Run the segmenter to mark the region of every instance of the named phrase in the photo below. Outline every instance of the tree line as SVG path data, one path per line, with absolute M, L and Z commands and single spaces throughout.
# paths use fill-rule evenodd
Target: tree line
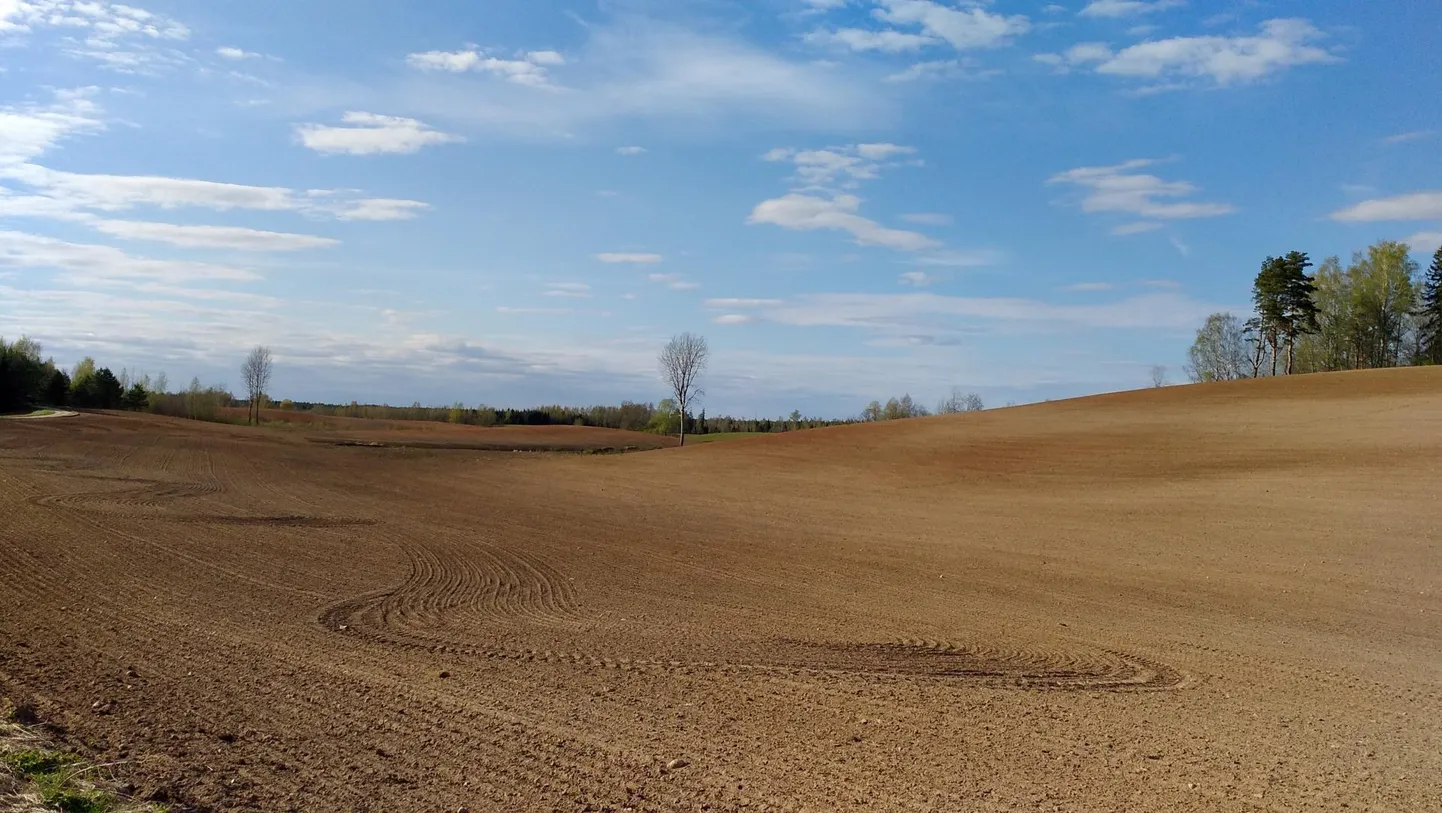
M 861 411 L 860 420 L 864 422 L 875 422 L 928 416 L 933 413 L 923 405 L 913 399 L 908 393 L 899 398 L 892 397 L 884 404 L 874 399 Z M 985 409 L 983 401 L 979 394 L 972 392 L 964 392 L 959 388 L 953 388 L 950 396 L 939 401 L 934 414 L 945 415 L 981 411 Z
M 527 408 L 497 408 L 481 404 L 471 407 L 458 402 L 446 407 L 422 406 L 418 401 L 407 407 L 353 402 L 345 404 L 283 400 L 274 405 L 283 411 L 294 411 L 329 417 L 441 422 L 482 427 L 568 425 L 597 427 L 685 436 L 724 433 L 776 433 L 843 424 L 910 418 L 933 414 L 909 395 L 870 403 L 859 416 L 837 420 L 804 416 L 798 409 L 783 417 L 708 416 L 704 407 L 696 414 L 692 409 L 704 394 L 699 384 L 710 356 L 705 338 L 685 332 L 672 339 L 657 357 L 663 379 L 674 396 L 655 403 L 624 401 L 618 405 L 569 406 L 551 405 Z M 35 406 L 74 406 L 88 408 L 142 410 L 175 417 L 230 422 L 226 408 L 247 406 L 246 423 L 264 423 L 264 409 L 273 404 L 268 393 L 275 361 L 270 348 L 258 345 L 247 354 L 240 368 L 247 393 L 239 399 L 223 386 L 204 386 L 194 378 L 188 388 L 170 393 L 166 376 L 131 375 L 125 368 L 117 375 L 86 357 L 67 374 L 50 359 L 42 361 L 40 344 L 24 337 L 10 345 L 0 339 L 0 411 L 15 411 Z M 936 405 L 936 415 L 978 411 L 984 408 L 980 395 L 956 389 Z
M 1326 258 L 1312 275 L 1307 271 L 1314 266 L 1306 252 L 1293 251 L 1281 257 L 1267 257 L 1253 282 L 1253 312 L 1244 319 L 1231 313 L 1212 313 L 1198 331 L 1189 352 L 1188 377 L 1197 382 L 1302 373 L 1378 368 L 1442 363 L 1442 248 L 1438 249 L 1425 273 L 1411 257 L 1408 244 L 1384 240 L 1355 253 L 1345 268 L 1337 257 Z

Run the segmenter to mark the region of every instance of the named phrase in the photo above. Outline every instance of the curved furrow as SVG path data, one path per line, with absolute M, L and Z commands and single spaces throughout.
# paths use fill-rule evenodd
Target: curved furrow
M 598 653 L 513 648 L 439 635 L 437 620 L 454 608 L 459 595 L 485 602 L 487 591 L 459 587 L 467 579 L 455 570 L 448 577 L 433 554 L 413 554 L 412 576 L 397 588 L 369 593 L 331 604 L 320 613 L 318 623 L 330 630 L 380 644 L 431 653 L 526 662 L 567 663 L 585 667 L 654 672 L 776 673 L 790 675 L 877 677 L 962 681 L 990 686 L 1040 690 L 1149 691 L 1178 689 L 1188 682 L 1185 673 L 1159 662 L 1119 650 L 1089 649 L 1034 650 L 911 639 L 885 643 L 826 644 L 801 641 L 786 641 L 796 656 L 771 662 L 703 661 L 613 657 Z

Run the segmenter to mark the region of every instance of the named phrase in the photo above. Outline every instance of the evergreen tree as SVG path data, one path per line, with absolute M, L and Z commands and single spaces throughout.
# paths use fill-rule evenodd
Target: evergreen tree
M 1317 326 L 1317 308 L 1313 300 L 1316 286 L 1312 277 L 1306 274 L 1306 269 L 1312 265 L 1306 253 L 1294 251 L 1282 257 L 1267 257 L 1254 281 L 1253 299 L 1257 310 L 1260 339 L 1270 348 L 1271 372 L 1275 376 L 1280 347 L 1285 338 L 1287 346 L 1286 372 L 1291 372 L 1294 360 L 1297 336 L 1315 331 Z
M 1439 247 L 1423 280 L 1422 300 L 1418 315 L 1420 319 L 1422 358 L 1429 363 L 1442 365 L 1442 247 Z
M 1254 281 L 1253 300 L 1258 316 L 1256 322 L 1259 344 L 1267 346 L 1271 359 L 1271 374 L 1276 375 L 1277 347 L 1285 329 L 1285 306 L 1283 302 L 1285 283 L 1285 260 L 1268 256 L 1264 262 Z
M 148 393 L 142 384 L 138 382 L 125 391 L 122 402 L 124 408 L 131 410 L 138 411 L 144 410 L 148 403 Z
M 68 402 L 68 398 L 70 390 L 70 378 L 64 371 L 57 369 L 51 369 L 44 387 L 44 402 L 51 406 L 65 406 Z
M 1288 351 L 1286 371 L 1289 375 L 1294 367 L 1297 336 L 1315 332 L 1318 327 L 1318 309 L 1314 301 L 1316 286 L 1314 278 L 1306 273 L 1306 269 L 1313 265 L 1305 252 L 1292 251 L 1283 259 L 1282 296 Z

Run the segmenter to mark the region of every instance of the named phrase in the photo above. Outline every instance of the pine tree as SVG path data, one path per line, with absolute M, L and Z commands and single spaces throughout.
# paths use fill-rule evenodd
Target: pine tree
M 1253 298 L 1257 310 L 1260 338 L 1270 349 L 1272 375 L 1276 375 L 1276 367 L 1281 343 L 1285 338 L 1287 345 L 1286 373 L 1292 372 L 1297 336 L 1317 330 L 1317 310 L 1313 298 L 1316 288 L 1314 279 L 1305 272 L 1312 264 L 1306 252 L 1293 251 L 1282 257 L 1267 257 L 1255 279 Z
M 1305 252 L 1291 251 L 1283 260 L 1283 285 L 1282 294 L 1288 350 L 1286 371 L 1289 375 L 1294 368 L 1296 339 L 1300 335 L 1316 332 L 1318 326 L 1318 309 L 1314 301 L 1316 286 L 1314 278 L 1306 273 L 1306 269 L 1313 265 Z
M 1422 304 L 1418 314 L 1420 318 L 1422 337 L 1421 343 L 1423 358 L 1433 364 L 1442 364 L 1442 247 L 1439 247 L 1424 278 L 1422 296 Z
M 1277 350 L 1280 338 L 1284 334 L 1286 325 L 1284 297 L 1286 286 L 1285 259 L 1268 256 L 1254 281 L 1253 299 L 1258 317 L 1256 321 L 1259 344 L 1265 344 L 1270 351 L 1272 376 L 1276 374 Z

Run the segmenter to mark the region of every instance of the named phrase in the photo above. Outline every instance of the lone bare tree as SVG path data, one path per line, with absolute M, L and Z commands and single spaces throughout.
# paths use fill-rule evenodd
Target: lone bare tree
M 272 351 L 267 346 L 257 346 L 251 350 L 242 366 L 242 373 L 249 399 L 248 423 L 255 424 L 260 420 L 260 409 L 271 380 L 273 362 Z
M 1153 365 L 1150 369 L 1150 377 L 1153 388 L 1161 388 L 1167 386 L 1167 367 L 1163 365 Z
M 685 331 L 673 337 L 662 350 L 658 359 L 662 378 L 671 389 L 680 412 L 680 445 L 684 445 L 686 416 L 693 401 L 705 394 L 699 386 L 699 377 L 706 369 L 709 358 L 709 349 L 705 338 Z

